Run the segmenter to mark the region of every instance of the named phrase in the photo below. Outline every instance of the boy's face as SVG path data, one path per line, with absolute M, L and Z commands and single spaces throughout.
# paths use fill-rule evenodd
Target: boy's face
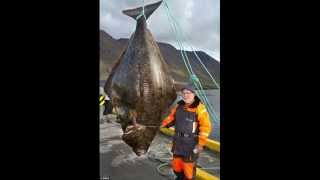
M 195 94 L 191 91 L 187 89 L 183 89 L 185 90 L 182 90 L 182 97 L 185 103 L 187 104 L 191 104 L 194 100 Z

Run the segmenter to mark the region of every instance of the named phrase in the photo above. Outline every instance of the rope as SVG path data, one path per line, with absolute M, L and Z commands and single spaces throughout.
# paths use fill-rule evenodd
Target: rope
M 218 118 L 215 111 L 214 112 L 213 108 L 204 92 L 204 90 L 200 81 L 196 74 L 195 74 L 193 70 L 190 62 L 183 45 L 181 42 L 182 40 L 183 32 L 180 30 L 178 22 L 176 21 L 174 17 L 171 13 L 167 0 L 163 0 L 165 9 L 168 17 L 169 22 L 170 22 L 172 27 L 171 31 L 173 31 L 176 39 L 180 48 L 180 53 L 189 75 L 191 81 L 198 90 L 196 93 L 201 100 L 204 103 L 208 110 L 209 114 L 213 120 L 214 122 L 218 122 Z M 191 48 L 197 59 L 200 63 L 201 65 L 209 75 L 214 84 L 220 89 L 220 87 L 203 63 L 200 58 L 194 50 L 194 49 L 191 45 Z
M 172 18 L 168 20 L 173 22 L 173 26 L 177 26 L 175 28 L 179 30 L 179 32 L 180 33 L 176 34 L 181 36 L 181 39 L 185 39 L 187 43 L 190 40 L 184 35 L 183 31 L 181 31 L 178 23 L 175 19 L 173 15 L 171 13 L 169 7 L 167 3 L 167 0 L 163 0 L 166 8 L 167 10 L 167 14 Z M 188 44 L 189 46 L 192 50 L 192 51 L 195 55 L 197 59 L 205 70 L 209 75 L 214 84 L 220 89 L 220 87 L 213 77 L 212 74 L 211 74 L 203 63 L 201 59 L 197 54 L 197 53 L 194 49 L 192 45 Z
M 173 171 L 172 170 L 171 164 L 172 158 L 172 153 L 166 148 L 162 148 L 168 150 L 165 152 L 150 151 L 148 154 L 148 158 L 151 160 L 155 161 L 159 161 L 160 163 L 156 168 L 157 172 L 161 175 L 163 176 L 170 177 L 171 179 L 175 177 L 175 175 Z M 170 169 L 167 173 L 163 171 L 163 167 L 164 168 Z M 160 157 L 161 154 L 166 155 L 165 157 Z
M 145 15 L 145 11 L 144 8 L 145 10 L 144 6 L 145 8 L 144 1 L 145 0 L 142 0 L 143 6 L 142 5 L 142 10 L 138 16 L 136 18 L 137 21 L 140 17 L 141 19 L 141 16 L 145 16 L 144 17 L 146 21 L 147 19 Z
M 160 163 L 156 168 L 157 171 L 160 175 L 168 177 L 171 179 L 175 178 L 175 175 L 173 171 L 172 172 L 171 162 L 173 158 L 172 154 L 171 150 L 170 152 L 167 148 L 158 148 L 161 149 L 166 149 L 166 151 L 164 152 L 158 152 L 157 150 L 149 151 L 147 157 L 151 160 L 160 162 Z M 220 167 L 201 167 L 197 165 L 196 164 L 197 168 L 204 170 L 220 170 Z M 162 169 L 169 169 L 167 172 Z
M 218 120 L 218 118 L 213 108 L 209 102 L 209 101 L 206 95 L 200 82 L 200 81 L 197 76 L 193 75 L 191 75 L 191 80 L 195 86 L 199 91 L 196 91 L 196 93 L 197 95 L 206 106 L 210 116 L 214 118 L 213 119 L 216 123 Z

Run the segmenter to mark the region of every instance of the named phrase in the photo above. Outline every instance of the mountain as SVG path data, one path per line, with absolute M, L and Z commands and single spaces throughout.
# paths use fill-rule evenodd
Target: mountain
M 122 52 L 128 43 L 128 39 L 122 38 L 117 40 L 112 37 L 107 33 L 103 31 L 100 31 L 100 81 L 105 81 L 110 73 L 112 68 L 116 62 L 119 58 Z M 178 50 L 169 44 L 158 42 L 158 45 L 163 56 L 170 69 L 171 74 L 175 81 L 177 86 L 184 84 L 189 81 L 189 76 L 186 68 L 183 61 L 180 50 Z M 192 51 L 186 51 L 188 58 L 195 73 L 199 78 L 205 89 L 206 88 L 216 88 L 213 83 L 210 77 L 207 73 L 202 67 L 200 63 Z M 218 84 L 220 84 L 220 63 L 212 57 L 201 51 L 196 51 L 197 55 L 199 56 L 203 63 L 211 74 Z

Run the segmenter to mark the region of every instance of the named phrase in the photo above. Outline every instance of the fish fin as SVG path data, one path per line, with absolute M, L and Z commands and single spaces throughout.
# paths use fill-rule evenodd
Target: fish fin
M 161 1 L 151 4 L 145 5 L 144 10 L 146 18 L 147 20 L 149 16 L 159 7 L 162 2 L 162 0 Z M 132 9 L 129 9 L 122 11 L 123 13 L 135 19 L 137 19 L 138 16 L 142 13 L 143 9 L 142 5 L 141 7 L 136 8 Z

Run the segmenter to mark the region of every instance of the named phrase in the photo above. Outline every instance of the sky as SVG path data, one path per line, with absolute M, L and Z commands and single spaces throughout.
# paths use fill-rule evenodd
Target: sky
M 191 46 L 196 50 L 200 50 L 205 52 L 212 57 L 219 61 L 220 61 L 220 0 L 166 0 L 169 6 L 171 12 L 178 24 L 182 32 L 183 37 L 182 42 L 186 50 L 191 50 Z M 100 0 L 100 29 L 106 32 L 116 39 L 123 38 L 129 38 L 134 31 L 136 23 L 134 19 L 123 14 L 121 10 L 129 9 L 141 6 L 143 3 L 148 4 L 159 1 L 157 0 Z M 148 27 L 156 41 L 168 43 L 179 49 L 179 47 L 176 39 L 177 35 L 174 33 L 165 8 L 164 3 L 162 3 L 160 7 L 149 17 L 147 21 Z

